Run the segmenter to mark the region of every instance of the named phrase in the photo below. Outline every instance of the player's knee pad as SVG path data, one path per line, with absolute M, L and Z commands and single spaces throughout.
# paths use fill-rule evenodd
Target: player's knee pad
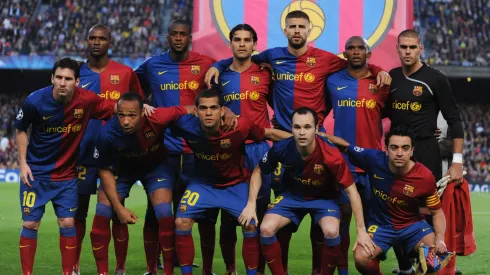
M 76 228 L 74 227 L 67 227 L 65 228 L 59 228 L 59 232 L 61 236 L 66 237 L 75 237 L 76 235 Z
M 20 235 L 25 238 L 33 239 L 37 239 L 38 234 L 38 230 L 36 229 L 29 228 L 25 227 L 23 227 Z
M 95 215 L 98 216 L 102 216 L 111 219 L 113 215 L 113 211 L 112 208 L 104 204 L 98 203 L 96 206 L 96 211 Z
M 155 205 L 154 208 L 156 218 L 159 219 L 172 216 L 172 207 L 171 203 L 162 203 Z

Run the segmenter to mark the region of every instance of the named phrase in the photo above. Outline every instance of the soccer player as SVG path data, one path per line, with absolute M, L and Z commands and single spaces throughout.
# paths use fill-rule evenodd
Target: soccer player
M 112 206 L 117 214 L 123 209 L 122 202 L 127 197 L 134 182 L 141 181 L 154 208 L 158 220 L 159 228 L 158 236 L 162 249 L 165 270 L 164 274 L 169 275 L 173 274 L 174 260 L 174 222 L 171 205 L 173 184 L 170 170 L 166 162 L 166 150 L 163 144 L 165 129 L 168 125 L 182 115 L 193 111 L 193 107 L 186 109 L 182 107 L 157 108 L 151 116 L 143 116 L 143 98 L 132 91 L 121 96 L 118 102 L 117 115 L 102 127 L 96 141 L 93 157 L 100 167 L 100 177 L 108 197 L 98 202 L 91 235 L 93 251 L 96 259 L 104 259 L 105 265 L 98 265 L 98 274 L 108 274 L 108 248 L 110 240 L 110 233 L 106 229 L 113 213 Z
M 353 36 L 347 40 L 343 54 L 347 61 L 347 68 L 335 73 L 328 77 L 326 85 L 327 114 L 332 108 L 334 113 L 334 134 L 345 139 L 349 142 L 365 148 L 370 148 L 381 150 L 382 120 L 382 111 L 389 98 L 389 86 L 378 88 L 376 84 L 376 80 L 367 67 L 367 60 L 372 55 L 367 41 L 363 37 Z M 352 212 L 346 195 L 341 195 L 341 221 L 340 225 L 341 247 L 342 251 L 338 267 L 339 275 L 347 275 L 350 239 L 349 228 Z M 344 154 L 355 182 L 363 203 L 364 217 L 367 217 L 370 196 L 371 192 L 368 175 L 361 169 L 353 165 Z
M 62 257 L 62 274 L 71 275 L 76 256 L 77 243 L 74 219 L 77 207 L 77 195 L 76 161 L 79 151 L 79 144 L 86 129 L 90 118 L 107 119 L 113 115 L 115 105 L 109 101 L 105 101 L 94 93 L 78 88 L 79 80 L 79 62 L 69 58 L 64 58 L 57 61 L 53 66 L 51 80 L 52 85 L 36 91 L 27 97 L 17 116 L 16 127 L 16 136 L 19 154 L 20 177 L 23 183 L 20 187 L 20 200 L 23 223 L 20 240 L 20 255 L 23 274 L 28 275 L 32 274 L 35 253 L 37 246 L 37 234 L 47 203 L 51 200 L 58 220 L 60 237 L 60 249 Z M 31 125 L 32 131 L 29 138 L 27 130 Z
M 244 163 L 245 142 L 250 139 L 260 143 L 265 138 L 278 141 L 291 135 L 279 130 L 264 128 L 252 123 L 244 117 L 239 117 L 237 128 L 231 131 L 225 132 L 221 130 L 223 111 L 223 100 L 220 96 L 220 92 L 214 89 L 203 90 L 196 98 L 197 117 L 192 115 L 180 117 L 175 124 L 175 131 L 184 138 L 194 152 L 195 158 L 194 168 L 195 176 L 189 184 L 181 200 L 176 216 L 176 248 L 183 275 L 192 274 L 192 264 L 194 256 L 194 245 L 191 233 L 194 220 L 198 218 L 205 218 L 208 212 L 217 209 L 225 210 L 236 219 L 246 204 L 250 174 Z M 242 253 L 248 274 L 257 274 L 259 244 L 255 223 L 242 227 L 244 236 Z
M 386 134 L 385 139 L 386 152 L 374 149 L 358 147 L 338 137 L 326 136 L 337 146 L 345 148 L 350 160 L 357 166 L 363 169 L 369 175 L 372 191 L 372 197 L 369 209 L 370 213 L 367 230 L 376 246 L 376 252 L 370 255 L 358 246 L 355 250 L 354 255 L 356 267 L 361 274 L 369 275 L 380 274 L 379 260 L 375 258 L 388 251 L 395 243 L 403 248 L 404 253 L 417 252 L 421 244 L 431 247 L 435 247 L 437 253 L 445 253 L 447 249 L 444 240 L 446 224 L 438 194 L 435 179 L 431 171 L 421 163 L 411 160 L 414 150 L 414 133 L 408 126 L 395 126 Z M 421 218 L 418 207 L 421 203 L 427 207 L 433 216 L 433 227 Z M 415 274 L 414 270 L 407 274 Z
M 291 223 L 298 227 L 303 217 L 308 213 L 321 228 L 324 236 L 324 243 L 321 274 L 334 274 L 340 252 L 339 220 L 340 216 L 340 210 L 337 201 L 340 194 L 339 185 L 345 190 L 351 200 L 358 230 L 358 244 L 363 247 L 369 252 L 374 250 L 374 246 L 365 230 L 361 201 L 347 164 L 339 151 L 324 138 L 315 136 L 315 133 L 318 129 L 318 121 L 314 110 L 306 107 L 300 107 L 293 112 L 292 123 L 292 131 L 293 137 L 277 142 L 264 156 L 252 175 L 248 202 L 240 217 L 241 222 L 247 224 L 252 219 L 256 220 L 256 200 L 258 191 L 261 185 L 262 173 L 270 175 L 275 169 L 280 161 L 285 167 L 282 183 L 286 189 L 270 206 L 260 227 L 262 249 L 272 274 L 286 274 L 281 260 L 281 249 L 275 235 L 279 229 Z
M 420 57 L 424 49 L 420 36 L 415 30 L 405 30 L 399 34 L 398 39 L 397 49 L 402 65 L 390 71 L 393 80 L 390 90 L 391 119 L 392 127 L 400 125 L 409 125 L 415 133 L 417 146 L 414 150 L 414 157 L 431 171 L 438 181 L 442 176 L 442 160 L 438 143 L 434 133 L 437 127 L 437 118 L 440 110 L 449 125 L 453 140 L 453 161 L 447 172 L 451 176 L 451 180 L 459 182 L 463 177 L 462 158 L 464 132 L 462 119 L 448 80 L 442 73 L 421 62 Z M 408 259 L 395 245 L 395 251 L 402 271 L 411 269 L 411 263 L 403 259 Z
M 82 88 L 92 91 L 103 99 L 113 102 L 114 105 L 123 93 L 129 91 L 139 92 L 142 97 L 143 93 L 137 77 L 133 70 L 129 67 L 111 60 L 108 56 L 108 50 L 110 49 L 112 42 L 110 30 L 104 25 L 98 24 L 89 29 L 87 40 L 87 46 L 89 53 L 87 62 L 82 64 L 80 70 L 80 84 Z M 101 120 L 90 120 L 85 134 L 82 139 L 80 153 L 78 160 L 78 173 L 79 187 L 78 206 L 75 218 L 75 226 L 77 230 L 77 254 L 74 272 L 79 274 L 80 270 L 79 262 L 82 245 L 86 230 L 86 219 L 91 195 L 97 193 L 97 188 L 98 172 L 93 159 L 93 146 L 94 140 L 102 124 Z M 128 229 L 126 224 L 120 224 L 116 217 L 113 221 L 112 232 L 114 240 L 114 248 L 116 256 L 116 274 L 124 274 L 129 238 Z M 98 193 L 98 200 L 107 200 L 104 191 Z M 110 226 L 106 230 L 110 230 Z

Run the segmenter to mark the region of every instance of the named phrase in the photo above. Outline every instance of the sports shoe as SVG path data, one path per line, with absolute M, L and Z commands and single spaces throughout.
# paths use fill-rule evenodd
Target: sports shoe
M 78 273 L 74 268 L 72 271 L 72 275 L 80 275 L 80 274 L 79 270 Z
M 400 271 L 398 267 L 396 267 L 392 269 L 392 273 L 394 274 L 398 274 L 399 272 Z
M 152 272 L 147 272 L 142 275 L 158 275 L 156 273 Z
M 203 275 L 216 275 L 216 274 L 210 271 L 203 271 Z
M 456 275 L 460 275 L 464 273 L 459 269 L 456 267 L 455 269 L 455 273 Z
M 126 271 L 124 270 L 116 270 L 115 273 L 115 275 L 126 275 Z

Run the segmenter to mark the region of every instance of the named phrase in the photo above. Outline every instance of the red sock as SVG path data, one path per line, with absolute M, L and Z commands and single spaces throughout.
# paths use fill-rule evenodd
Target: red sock
M 278 241 L 277 240 L 272 243 L 268 245 L 264 244 L 262 244 L 262 248 L 263 254 L 267 262 L 268 266 L 270 270 L 273 275 L 286 275 L 285 270 L 282 263 L 281 252 L 281 247 Z
M 187 275 L 192 274 L 192 269 L 195 253 L 195 249 L 193 240 L 191 230 L 187 231 L 176 231 L 176 238 L 175 245 L 177 252 L 177 254 L 181 268 L 182 275 Z
M 242 255 L 247 272 L 249 270 L 257 270 L 259 262 L 259 237 L 258 237 L 256 232 L 245 232 L 244 234 L 242 250 Z
M 199 223 L 198 226 L 200 237 L 201 250 L 203 263 L 203 269 L 202 267 L 203 272 L 211 272 L 213 267 L 213 263 L 215 244 L 216 234 L 215 225 L 211 223 L 206 222 L 202 223 Z
M 282 264 L 286 273 L 288 272 L 288 260 L 289 246 L 292 235 L 292 231 L 285 228 L 284 228 L 280 230 L 275 234 L 280 245 L 282 258 Z
M 159 242 L 158 241 L 158 225 L 151 221 L 145 220 L 145 222 L 143 230 L 144 246 L 146 258 L 147 268 L 147 272 L 157 272 L 157 262 Z
M 379 260 L 372 259 L 366 266 L 361 265 L 356 262 L 355 267 L 356 265 L 357 270 L 363 275 L 382 275 L 379 265 Z
M 231 272 L 236 270 L 236 245 L 237 239 L 236 226 L 233 222 L 233 224 L 221 224 L 220 229 L 220 246 L 223 259 L 226 267 L 226 271 Z M 224 222 L 223 220 L 222 218 L 222 222 Z
M 72 274 L 72 270 L 75 263 L 76 256 L 77 240 L 76 236 L 69 237 L 65 236 L 60 236 L 60 249 L 62 261 L 62 271 L 63 275 L 70 275 Z
M 174 229 L 175 225 L 174 216 L 166 217 L 158 219 L 159 227 L 159 241 L 162 248 L 163 261 L 164 267 L 164 275 L 173 275 L 174 263 L 175 248 L 174 241 Z
M 341 235 L 341 252 L 338 263 L 338 268 L 341 269 L 347 269 L 348 267 L 349 250 L 350 242 L 350 234 L 349 232 L 345 233 L 347 234 Z
M 19 241 L 20 253 L 22 272 L 23 275 L 32 275 L 34 260 L 37 247 L 37 239 L 33 238 L 28 238 L 21 236 Z
M 265 271 L 266 261 L 263 254 L 262 249 L 261 250 L 259 246 L 259 259 L 257 271 L 259 273 L 265 274 Z
M 75 271 L 79 272 L 79 265 L 81 252 L 83 240 L 85 236 L 86 232 L 86 220 L 84 219 L 76 219 L 75 217 L 76 236 L 77 240 L 77 244 L 75 262 L 74 267 Z
M 322 261 L 323 249 L 325 241 L 323 233 L 319 225 L 318 224 L 314 224 L 312 220 L 312 223 L 310 229 L 310 237 L 312 252 L 312 274 L 316 274 L 321 272 L 322 266 Z
M 328 246 L 324 243 L 323 252 L 323 258 L 321 270 L 321 274 L 324 275 L 333 275 L 335 272 L 338 263 L 338 259 L 340 255 L 341 250 L 341 246 L 342 245 L 338 244 L 334 246 Z
M 126 270 L 125 266 L 129 242 L 129 238 L 128 225 L 126 224 L 121 224 L 117 218 L 113 218 L 112 233 L 114 241 L 114 247 L 116 258 L 116 270 Z
M 94 218 L 91 233 L 90 233 L 93 252 L 97 267 L 98 273 L 104 275 L 108 274 L 108 250 L 111 237 L 110 222 L 110 218 L 104 216 L 100 216 L 96 215 Z

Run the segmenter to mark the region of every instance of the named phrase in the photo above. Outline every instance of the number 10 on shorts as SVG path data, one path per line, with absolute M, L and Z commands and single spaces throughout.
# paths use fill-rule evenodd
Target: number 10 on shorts
M 34 192 L 30 192 L 24 191 L 23 194 L 23 201 L 22 206 L 31 207 L 33 207 L 35 203 L 36 195 Z

